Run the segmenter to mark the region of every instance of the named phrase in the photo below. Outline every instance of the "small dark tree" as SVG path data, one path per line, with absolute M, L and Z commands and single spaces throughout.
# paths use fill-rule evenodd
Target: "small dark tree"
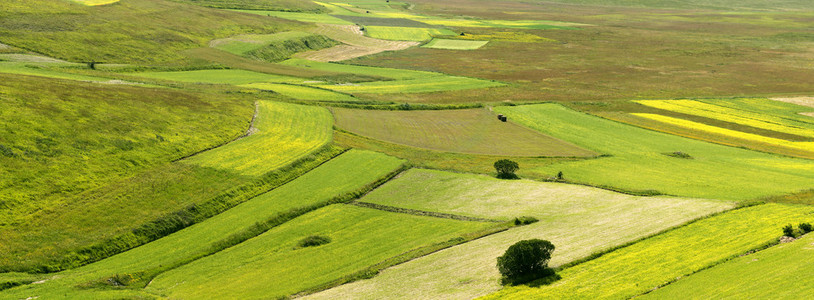
M 507 159 L 502 159 L 494 163 L 494 166 L 497 172 L 497 177 L 504 179 L 514 179 L 518 177 L 513 173 L 520 168 L 518 163 Z
M 563 172 L 561 171 L 559 171 L 557 175 L 557 180 L 563 180 Z
M 792 237 L 796 236 L 794 234 L 794 229 L 792 225 L 790 224 L 789 224 L 784 227 L 783 226 L 783 230 L 784 236 Z
M 548 263 L 555 248 L 553 244 L 548 241 L 537 239 L 519 241 L 508 248 L 503 256 L 497 257 L 497 265 L 499 270 L 503 276 L 503 282 L 516 284 L 527 282 L 549 275 L 553 274 L 553 270 L 548 267 Z
M 800 223 L 798 226 L 798 227 L 804 235 L 805 234 L 811 232 L 814 228 L 810 223 Z
M 317 235 L 313 235 L 305 238 L 299 241 L 298 244 L 299 247 L 313 247 L 318 246 L 332 242 L 330 238 L 326 236 Z

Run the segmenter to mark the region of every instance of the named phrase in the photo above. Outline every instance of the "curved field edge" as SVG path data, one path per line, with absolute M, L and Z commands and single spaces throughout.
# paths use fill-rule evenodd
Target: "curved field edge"
M 750 251 L 764 248 L 777 242 L 782 226 L 787 224 L 813 220 L 811 207 L 775 204 L 764 204 L 739 209 L 714 216 L 616 250 L 594 259 L 557 272 L 561 279 L 538 287 L 522 286 L 506 287 L 501 291 L 480 299 L 526 299 L 530 297 L 571 297 L 586 298 L 595 297 L 628 298 L 641 294 L 669 282 L 721 263 Z
M 15 288 L 0 294 L 24 297 L 43 295 L 69 295 L 73 297 L 90 296 L 111 288 L 111 283 L 124 285 L 137 290 L 145 285 L 157 275 L 239 244 L 298 217 L 333 203 L 347 202 L 365 193 L 393 177 L 404 169 L 403 160 L 372 152 L 351 150 L 331 160 L 287 183 L 208 219 L 140 247 L 89 265 L 55 274 L 40 276 L 46 279 L 40 284 Z
M 773 195 L 790 193 L 809 188 L 814 175 L 814 162 L 804 159 L 796 159 L 714 144 L 656 132 L 574 111 L 555 104 L 540 104 L 508 107 L 495 107 L 496 111 L 523 125 L 605 155 L 597 159 L 548 165 L 531 171 L 552 176 L 562 170 L 565 180 L 597 186 L 606 186 L 631 190 L 650 190 L 670 195 L 736 200 L 748 200 Z M 694 159 L 686 159 L 671 157 L 663 154 L 677 152 L 688 153 Z
M 464 153 L 481 155 L 545 157 L 589 157 L 597 154 L 566 142 L 509 122 L 502 122 L 492 113 L 485 109 L 468 109 L 433 111 L 393 111 L 359 110 L 332 108 L 336 127 L 364 136 L 392 143 L 439 151 Z
M 543 183 L 526 180 L 512 181 L 501 180 L 482 175 L 462 174 L 431 170 L 411 169 L 357 201 L 425 211 L 503 220 L 510 220 L 518 216 L 533 216 L 541 221 L 525 226 L 517 227 L 434 253 L 384 270 L 376 277 L 343 285 L 305 297 L 307 299 L 469 299 L 485 295 L 500 289 L 500 275 L 495 265 L 495 258 L 499 256 L 512 244 L 523 239 L 538 238 L 552 241 L 557 247 L 551 265 L 557 266 L 590 256 L 594 253 L 619 246 L 663 231 L 704 216 L 731 208 L 733 203 L 712 200 L 663 197 L 637 197 L 588 187 L 554 183 Z

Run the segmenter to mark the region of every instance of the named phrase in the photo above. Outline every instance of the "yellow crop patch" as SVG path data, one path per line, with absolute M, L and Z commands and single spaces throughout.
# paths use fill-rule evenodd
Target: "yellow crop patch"
M 701 102 L 692 100 L 647 100 L 643 101 L 634 101 L 634 102 L 647 106 L 670 111 L 709 118 L 753 127 L 791 134 L 808 137 L 814 137 L 814 130 L 810 129 L 787 125 L 787 121 L 780 117 L 767 114 L 763 114 L 721 106 Z
M 110 4 L 115 3 L 120 1 L 118 0 L 72 0 L 75 2 L 90 6 L 97 6 Z
M 780 139 L 774 138 L 732 130 L 709 125 L 691 121 L 656 114 L 640 113 L 632 113 L 632 115 L 668 124 L 691 129 L 696 131 L 727 136 L 759 143 L 808 151 L 814 151 L 814 142 L 792 142 Z

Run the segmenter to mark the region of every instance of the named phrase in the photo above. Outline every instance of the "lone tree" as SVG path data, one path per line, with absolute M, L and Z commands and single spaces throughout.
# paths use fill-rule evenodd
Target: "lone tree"
M 515 284 L 523 283 L 554 274 L 554 271 L 548 267 L 548 263 L 555 248 L 553 244 L 546 240 L 534 239 L 529 240 L 522 240 L 509 247 L 503 255 L 497 258 L 497 265 L 499 270 L 503 276 L 503 282 Z
M 519 167 L 518 163 L 507 159 L 502 159 L 494 163 L 494 166 L 497 172 L 497 177 L 504 179 L 514 179 L 519 178 L 513 173 L 520 168 Z

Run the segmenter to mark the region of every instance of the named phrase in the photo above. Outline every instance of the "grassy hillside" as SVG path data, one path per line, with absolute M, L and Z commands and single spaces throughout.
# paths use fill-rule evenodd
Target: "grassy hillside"
M 225 212 L 156 241 L 112 257 L 80 268 L 42 277 L 50 279 L 45 284 L 24 286 L 0 293 L 1 298 L 28 297 L 34 295 L 46 296 L 50 295 L 97 296 L 110 286 L 94 283 L 117 274 L 134 276 L 136 280 L 150 281 L 152 276 L 221 250 L 263 232 L 264 226 L 273 227 L 292 218 L 326 204 L 340 196 L 346 199 L 370 188 L 373 182 L 389 176 L 400 168 L 403 161 L 381 154 L 352 150 L 334 159 L 282 186 L 252 199 Z M 91 290 L 85 285 L 93 283 Z
M 210 9 L 162 0 L 124 1 L 102 6 L 87 6 L 73 2 L 60 0 L 10 0 L 0 3 L 0 42 L 28 50 L 71 61 L 84 62 L 94 61 L 101 62 L 140 63 L 153 64 L 184 60 L 181 50 L 205 46 L 209 40 L 245 33 L 272 33 L 301 26 L 284 20 L 226 11 Z
M 469 222 L 388 212 L 345 205 L 335 205 L 318 210 L 296 219 L 237 246 L 160 275 L 147 286 L 148 291 L 174 296 L 193 297 L 227 297 L 238 294 L 247 299 L 260 299 L 285 296 L 335 280 L 362 270 L 370 266 L 419 247 L 442 242 L 495 225 L 490 223 Z M 297 241 L 311 235 L 322 235 L 330 237 L 332 241 L 322 246 L 303 248 L 297 247 Z
M 811 180 L 814 175 L 814 165 L 810 160 L 789 158 L 703 142 L 651 131 L 580 113 L 555 104 L 543 104 L 511 107 L 497 107 L 496 111 L 506 114 L 511 120 L 593 151 L 612 156 L 589 160 L 552 165 L 532 171 L 553 175 L 562 170 L 567 180 L 630 190 L 656 190 L 665 194 L 723 199 L 743 200 L 776 194 L 789 193 L 811 188 Z M 664 155 L 674 152 L 681 152 L 690 155 L 692 160 Z
M 664 0 L 644 1 L 626 0 L 547 0 L 544 2 L 555 2 L 571 4 L 588 5 L 613 6 L 622 6 L 648 8 L 673 9 L 695 9 L 737 11 L 741 10 L 748 11 L 775 11 L 798 10 L 809 10 L 812 8 L 810 2 L 803 0 L 782 0 L 769 2 L 758 0 L 748 0 L 744 1 L 734 0 L 692 0 L 686 1 Z
M 533 216 L 539 219 L 538 223 L 514 228 L 435 253 L 388 269 L 372 279 L 351 283 L 312 295 L 309 299 L 413 299 L 417 298 L 436 299 L 471 299 L 500 289 L 499 274 L 495 265 L 495 258 L 501 255 L 507 247 L 523 239 L 538 238 L 552 241 L 557 246 L 551 264 L 556 266 L 587 256 L 594 252 L 613 247 L 711 213 L 731 208 L 731 203 L 698 199 L 636 197 L 587 187 L 552 183 L 544 183 L 524 180 L 512 181 L 500 180 L 480 175 L 471 175 L 429 170 L 412 169 L 370 193 L 358 201 L 429 211 L 505 220 L 520 216 Z
M 757 253 L 737 258 L 712 268 L 681 279 L 665 287 L 645 295 L 643 299 L 699 299 L 703 298 L 732 299 L 755 298 L 794 299 L 814 292 L 810 277 L 814 269 L 814 265 L 807 262 L 812 256 L 814 239 L 814 235 L 808 235 L 803 238 L 792 243 L 782 244 Z
M 501 122 L 496 115 L 483 108 L 462 110 L 432 111 L 379 111 L 343 109 L 335 108 L 331 110 L 335 117 L 337 127 L 360 135 L 394 143 L 440 151 L 505 156 L 593 156 L 592 152 L 512 123 Z
M 287 164 L 331 142 L 331 133 L 332 117 L 326 109 L 320 107 L 304 106 L 268 101 L 257 102 L 258 111 L 253 121 L 255 130 L 250 130 L 251 135 L 228 144 L 213 151 L 204 152 L 184 160 L 185 163 L 202 166 L 228 170 L 245 175 L 254 176 L 259 176 L 274 169 Z
M 585 298 L 605 297 L 612 298 L 630 298 L 647 292 L 661 285 L 685 276 L 775 241 L 782 233 L 780 229 L 787 223 L 809 222 L 812 218 L 812 208 L 805 206 L 791 206 L 775 204 L 766 204 L 734 211 L 696 222 L 689 225 L 620 249 L 579 265 L 565 269 L 558 273 L 562 278 L 549 285 L 534 287 L 524 285 L 509 287 L 482 299 L 524 299 L 542 297 L 562 298 L 566 297 Z

